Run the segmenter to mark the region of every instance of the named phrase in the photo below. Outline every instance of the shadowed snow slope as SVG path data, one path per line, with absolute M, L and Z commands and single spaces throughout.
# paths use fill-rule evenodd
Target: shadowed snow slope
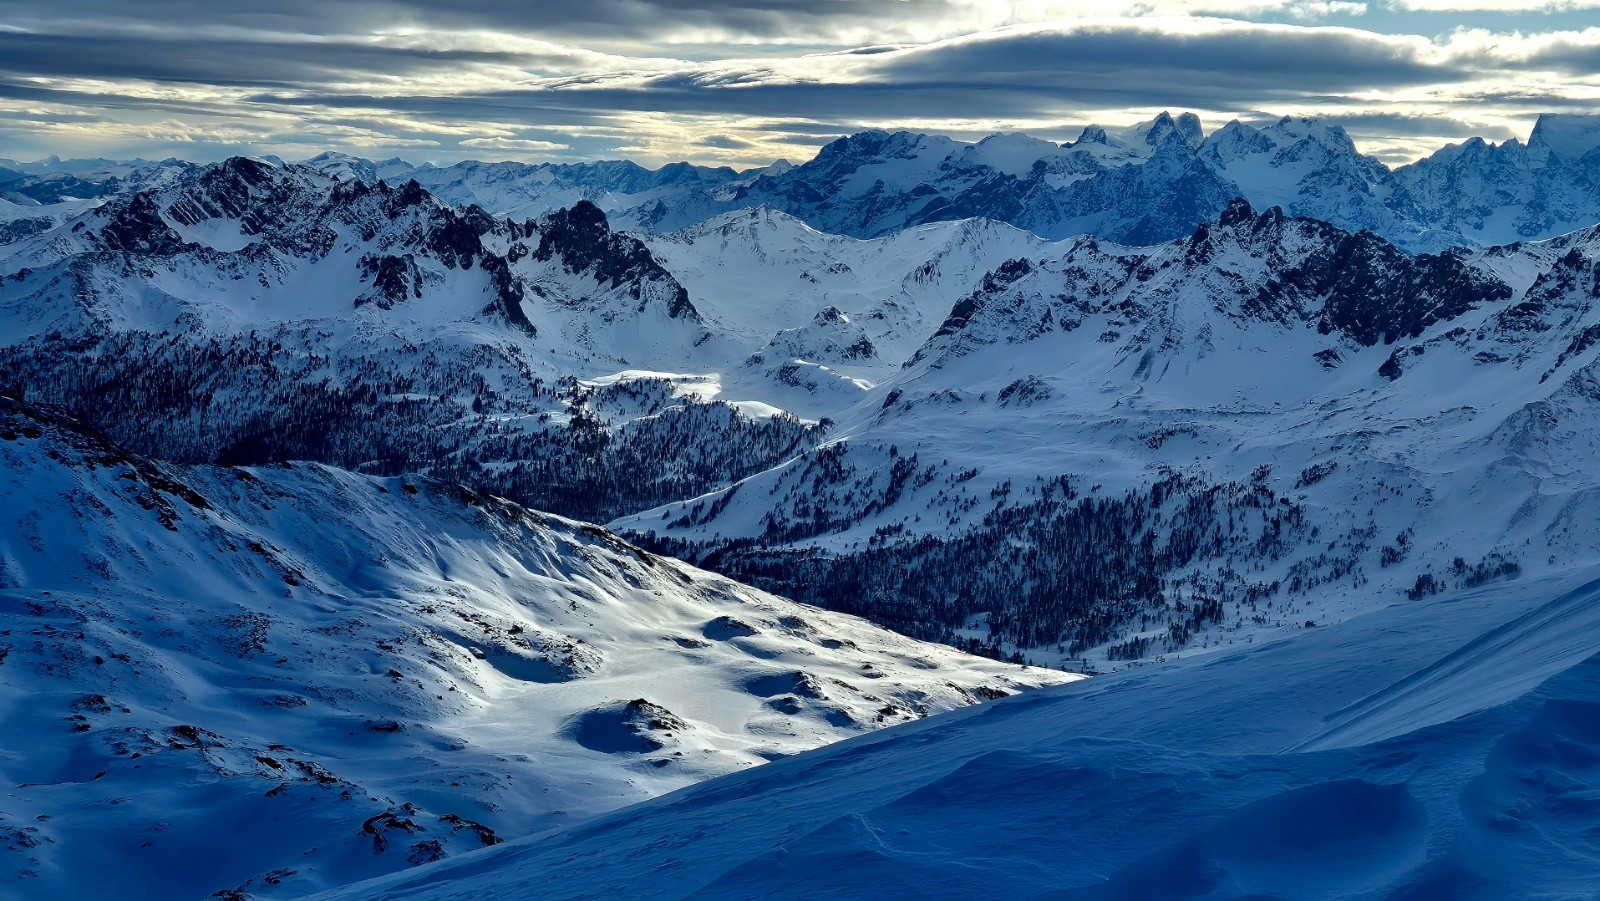
M 66 418 L 0 396 L 0 897 L 200 898 L 220 889 L 260 898 L 298 895 L 497 843 L 881 726 L 1071 678 L 987 661 L 891 634 L 854 618 L 801 606 L 636 549 L 604 531 L 430 480 L 371 478 L 312 464 L 256 469 L 164 466 L 133 455 Z
M 1600 586 L 1591 573 L 1527 581 L 1378 610 L 1336 626 L 1214 657 L 1119 673 L 883 732 L 708 783 L 572 828 L 351 889 L 333 897 L 353 899 L 668 898 L 1567 898 L 1592 897 L 1600 871 Z

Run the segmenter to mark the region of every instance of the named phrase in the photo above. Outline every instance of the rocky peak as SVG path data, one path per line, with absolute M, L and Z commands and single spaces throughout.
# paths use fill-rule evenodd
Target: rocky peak
M 1110 141 L 1105 127 L 1097 125 L 1090 125 L 1085 127 L 1073 145 L 1090 144 L 1096 144 L 1105 145 Z
M 1371 231 L 1349 232 L 1316 219 L 1288 217 L 1278 206 L 1257 214 L 1242 197 L 1231 201 L 1215 222 L 1200 226 L 1182 249 L 1189 281 L 1205 281 L 1206 273 L 1237 268 L 1240 250 L 1261 279 L 1252 292 L 1238 293 L 1243 316 L 1286 322 L 1312 320 L 1322 334 L 1340 334 L 1365 347 L 1418 337 L 1427 327 L 1456 317 L 1483 304 L 1501 301 L 1511 296 L 1511 289 L 1499 279 L 1472 267 L 1457 253 L 1409 255 Z M 1237 285 L 1223 290 L 1237 293 Z
M 235 156 L 227 159 L 216 166 L 214 171 L 253 186 L 263 186 L 272 181 L 276 170 L 274 166 L 258 160 L 242 156 Z
M 1250 154 L 1266 152 L 1272 148 L 1272 141 L 1258 129 L 1235 118 L 1213 133 L 1203 143 L 1202 152 L 1217 162 L 1224 163 Z
M 1344 234 L 1328 255 L 1317 257 L 1301 271 L 1318 282 L 1315 289 L 1326 298 L 1318 328 L 1325 333 L 1339 331 L 1365 347 L 1416 337 L 1433 324 L 1455 318 L 1483 304 L 1507 300 L 1513 291 L 1497 278 L 1474 269 L 1454 253 L 1407 256 L 1373 233 Z
M 1236 197 L 1230 200 L 1215 224 L 1225 228 L 1233 228 L 1242 224 L 1253 223 L 1256 217 L 1255 212 L 1248 200 L 1242 197 Z M 1206 231 L 1206 226 L 1202 225 L 1201 229 Z
M 875 154 L 889 141 L 890 133 L 879 128 L 856 133 L 836 139 L 825 145 L 818 154 L 819 157 L 847 156 L 858 156 Z
M 818 157 L 818 161 L 828 158 L 861 162 L 874 162 L 891 159 L 903 159 L 918 156 L 925 148 L 931 136 L 905 131 L 888 132 L 881 130 L 869 130 L 838 139 L 824 146 Z M 948 139 L 938 138 L 941 142 L 952 143 Z
M 1203 133 L 1199 118 L 1193 113 L 1184 113 L 1175 119 L 1169 112 L 1163 111 L 1150 122 L 1136 128 L 1135 133 L 1140 136 L 1145 143 L 1153 147 L 1160 148 L 1171 142 L 1192 150 L 1200 145 Z
M 430 195 L 415 178 L 410 178 L 393 192 L 394 203 L 400 207 L 407 207 L 418 206 L 432 199 Z
M 114 202 L 106 209 L 107 223 L 97 231 L 99 242 L 107 250 L 155 256 L 170 256 L 185 246 L 180 236 L 162 219 L 160 206 L 151 192 L 139 192 L 123 201 Z
M 290 202 L 291 196 L 308 185 L 288 172 L 258 160 L 236 156 L 214 165 L 205 167 L 179 186 L 165 209 L 172 220 L 182 225 L 193 225 L 211 219 L 239 219 L 241 231 L 246 234 L 259 234 L 279 211 L 275 208 Z
M 700 169 L 687 162 L 677 162 L 664 165 L 655 174 L 655 182 L 660 185 L 670 185 L 701 181 L 702 174 Z
M 1204 133 L 1201 121 L 1195 113 L 1185 112 L 1178 115 L 1174 121 L 1175 130 L 1190 147 L 1197 147 L 1204 140 Z
M 539 224 L 540 243 L 533 255 L 537 261 L 546 262 L 558 259 L 567 272 L 588 274 L 600 283 L 614 289 L 630 283 L 637 298 L 644 300 L 643 283 L 658 283 L 666 287 L 670 296 L 668 303 L 668 317 L 698 320 L 699 316 L 682 285 L 656 261 L 644 244 L 632 236 L 612 231 L 604 211 L 589 201 L 580 201 L 572 207 L 552 214 Z
M 1543 153 L 1549 161 L 1572 165 L 1583 162 L 1600 149 L 1600 115 L 1564 114 L 1547 114 L 1540 115 L 1529 138 L 1528 147 L 1537 153 Z

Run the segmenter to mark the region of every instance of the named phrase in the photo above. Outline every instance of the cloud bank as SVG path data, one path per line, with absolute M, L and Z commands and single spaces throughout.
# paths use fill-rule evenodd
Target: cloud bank
M 1575 9 L 1600 7 L 1600 0 L 1526 4 L 1520 12 L 1482 0 L 1179 0 L 1143 2 L 1053 0 L 624 0 L 434 3 L 417 0 L 239 0 L 227 3 L 11 0 L 0 33 L 0 156 L 174 154 L 202 160 L 237 152 L 306 155 L 326 149 L 442 161 L 464 158 L 570 159 L 612 157 L 750 165 L 809 155 L 827 139 L 866 127 L 911 128 L 971 137 L 998 130 L 1024 130 L 1047 138 L 1070 139 L 1087 123 L 1126 124 L 1165 109 L 1197 111 L 1209 124 L 1312 114 L 1344 125 L 1366 149 L 1398 162 L 1473 133 L 1496 139 L 1525 134 L 1539 110 L 1600 110 L 1600 28 L 1541 28 Z M 1459 14 L 1497 6 L 1493 27 L 1454 28 Z M 1418 35 L 1418 22 L 1441 30 Z

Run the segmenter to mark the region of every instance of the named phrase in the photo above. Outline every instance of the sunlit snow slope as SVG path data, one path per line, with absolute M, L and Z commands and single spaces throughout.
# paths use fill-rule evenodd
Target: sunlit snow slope
M 1218 657 L 1120 673 L 888 731 L 704 784 L 572 829 L 519 842 L 333 895 L 341 899 L 859 898 L 1174 899 L 1218 898 L 1417 899 L 1592 898 L 1600 880 L 1600 588 L 1593 570 L 1381 609 L 1346 623 Z
M 0 399 L 0 897 L 182 899 L 233 889 L 257 897 L 292 896 L 464 852 L 883 726 L 1070 677 L 999 664 L 900 637 L 846 616 L 798 605 L 634 548 L 598 528 L 540 514 L 450 485 L 408 478 L 370 478 L 311 464 L 256 469 L 166 466 L 135 456 L 58 414 Z

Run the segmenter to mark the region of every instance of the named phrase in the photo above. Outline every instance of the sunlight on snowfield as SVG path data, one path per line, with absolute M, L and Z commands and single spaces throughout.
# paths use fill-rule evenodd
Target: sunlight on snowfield
M 334 892 L 328 899 L 523 898 L 531 890 L 551 899 L 626 896 L 673 898 L 825 897 L 866 898 L 1579 897 L 1594 887 L 1594 790 L 1600 775 L 1600 581 L 1569 587 L 1596 572 L 1490 588 L 1443 600 L 1396 605 L 1333 627 L 1195 662 L 1098 678 L 855 740 L 668 796 L 578 828 L 513 843 L 467 859 Z

